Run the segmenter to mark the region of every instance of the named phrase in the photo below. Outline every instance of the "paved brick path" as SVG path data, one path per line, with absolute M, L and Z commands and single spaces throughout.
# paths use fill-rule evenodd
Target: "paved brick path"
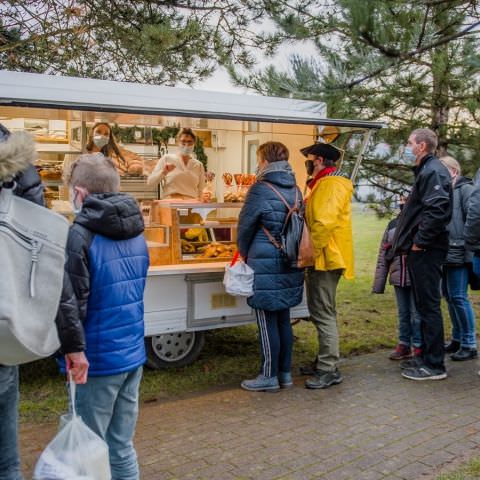
M 252 394 L 235 387 L 207 393 L 186 399 L 142 406 L 136 440 L 143 480 L 197 479 L 220 480 L 241 479 L 324 479 L 340 480 L 413 479 L 430 477 L 460 456 L 480 455 L 480 378 L 477 374 L 479 362 L 449 363 L 450 378 L 441 382 L 414 382 L 402 379 L 399 374 L 398 364 L 387 360 L 385 352 L 348 359 L 343 363 L 344 383 L 324 391 L 310 391 L 303 388 L 303 378 L 295 377 L 295 388 L 276 394 Z M 55 430 L 53 425 L 24 426 L 21 432 L 22 456 L 28 479 L 31 474 L 31 465 Z

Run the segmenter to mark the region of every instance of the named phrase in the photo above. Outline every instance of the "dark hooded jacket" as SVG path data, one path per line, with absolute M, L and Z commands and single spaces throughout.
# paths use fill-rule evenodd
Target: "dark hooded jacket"
M 387 260 L 391 261 L 394 256 L 408 253 L 414 244 L 423 249 L 438 249 L 447 251 L 449 244 L 448 225 L 451 219 L 452 211 L 452 196 L 451 176 L 446 167 L 431 153 L 424 157 L 419 165 L 414 168 L 415 180 L 411 193 L 399 217 L 396 229 L 392 247 L 387 254 Z
M 144 227 L 141 213 L 135 200 L 126 194 L 116 193 L 88 195 L 70 230 L 67 245 L 66 274 L 70 279 L 77 302 L 77 322 L 57 320 L 63 353 L 81 351 L 85 338 L 86 346 L 86 355 L 90 363 L 89 376 L 112 375 L 133 370 L 145 362 L 144 338 L 144 310 L 143 297 L 149 261 L 148 251 L 143 234 Z M 59 360 L 63 369 L 63 361 Z M 69 312 L 65 310 L 66 318 Z
M 473 255 L 471 251 L 465 249 L 465 244 L 464 229 L 467 216 L 470 198 L 473 190 L 473 181 L 464 177 L 459 177 L 455 183 L 453 195 L 453 205 L 452 218 L 448 226 L 449 236 L 449 247 L 447 257 L 445 263 L 448 265 L 455 265 L 460 266 L 471 262 Z
M 276 311 L 292 307 L 301 303 L 303 293 L 304 275 L 302 270 L 289 267 L 281 253 L 268 238 L 262 227 L 266 228 L 274 238 L 278 239 L 284 224 L 287 213 L 287 208 L 275 192 L 260 180 L 251 187 L 247 196 L 239 217 L 238 230 L 238 248 L 241 256 L 247 259 L 247 263 L 254 271 L 254 295 L 248 298 L 248 303 L 252 308 Z M 277 188 L 291 206 L 294 202 L 295 193 L 298 189 L 293 172 L 286 170 L 279 170 L 266 173 L 262 179 Z M 298 191 L 298 198 L 301 199 L 301 195 Z

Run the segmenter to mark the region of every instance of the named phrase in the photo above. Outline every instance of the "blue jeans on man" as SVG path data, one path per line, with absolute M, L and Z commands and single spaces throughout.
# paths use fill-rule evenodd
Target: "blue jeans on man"
M 447 301 L 449 313 L 452 325 L 452 340 L 459 342 L 461 347 L 473 349 L 477 349 L 476 340 L 476 328 L 474 311 L 468 296 L 468 279 L 469 273 L 467 265 L 463 266 L 444 266 L 443 271 L 442 288 L 443 294 Z
M 88 377 L 87 384 L 77 385 L 76 404 L 77 413 L 92 430 L 105 440 L 109 448 L 110 463 L 112 475 L 112 480 L 139 480 L 139 470 L 136 452 L 133 444 L 133 440 L 138 414 L 139 387 L 142 376 L 142 366 L 132 371 L 109 376 Z
M 421 348 L 422 343 L 421 320 L 416 308 L 414 295 L 411 287 L 407 286 L 405 287 L 395 286 L 394 288 L 396 297 L 399 323 L 399 343 L 408 347 Z
M 0 480 L 22 480 L 23 477 L 21 473 L 18 446 L 18 405 L 19 399 L 18 370 L 18 366 L 0 366 Z

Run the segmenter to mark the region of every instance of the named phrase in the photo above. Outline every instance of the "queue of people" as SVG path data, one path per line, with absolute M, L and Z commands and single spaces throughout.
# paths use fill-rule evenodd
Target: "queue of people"
M 142 216 L 135 199 L 120 192 L 119 163 L 102 152 L 112 137 L 98 125 L 92 130 L 92 141 L 98 150 L 79 157 L 66 171 L 65 180 L 76 217 L 70 229 L 66 250 L 65 281 L 56 321 L 61 347 L 58 361 L 60 372 L 69 373 L 77 384 L 76 408 L 87 425 L 108 443 L 113 479 L 138 480 L 139 472 L 133 439 L 138 411 L 138 394 L 145 358 L 143 297 L 149 260 Z M 312 322 L 318 334 L 318 353 L 312 363 L 301 367 L 307 389 L 326 389 L 344 381 L 338 366 L 340 357 L 336 305 L 337 288 L 341 278 L 354 278 L 351 206 L 353 183 L 336 169 L 342 152 L 332 145 L 315 143 L 301 150 L 310 174 L 308 196 L 303 199 L 290 164 L 288 148 L 280 142 L 266 142 L 257 149 L 257 181 L 250 189 L 238 219 L 238 252 L 254 272 L 254 293 L 247 302 L 255 311 L 259 332 L 261 360 L 258 376 L 240 383 L 244 390 L 270 392 L 292 387 L 292 358 L 293 336 L 289 310 L 303 301 L 304 283 Z M 438 144 L 434 131 L 418 128 L 408 138 L 407 155 L 415 165 L 415 184 L 398 218 L 388 224 L 381 243 L 373 292 L 383 293 L 388 275 L 395 288 L 399 318 L 399 344 L 389 358 L 400 361 L 404 378 L 415 380 L 439 380 L 447 377 L 444 359 L 445 350 L 452 352 L 452 360 L 461 361 L 477 357 L 474 316 L 467 292 L 473 252 L 480 249 L 480 184 L 461 177 L 461 167 L 452 157 L 437 158 L 434 154 Z M 185 128 L 179 133 L 180 154 L 162 157 L 149 179 L 150 183 L 162 182 L 166 198 L 201 199 L 204 179 L 203 166 L 192 156 L 195 134 Z M 0 190 L 6 178 L 15 182 L 15 194 L 43 205 L 42 186 L 33 166 L 33 140 L 0 127 Z M 18 390 L 18 367 L 0 366 L 0 473 L 0 478 L 19 480 L 21 476 L 17 444 Z M 278 241 L 292 207 L 305 208 L 305 217 L 313 245 L 314 264 L 305 270 L 285 263 Z M 440 308 L 441 291 L 447 300 L 453 328 L 451 343 L 444 345 L 443 319 Z M 13 153 L 30 157 L 28 169 L 15 170 L 15 160 L 5 158 Z M 23 141 L 14 149 L 4 147 Z

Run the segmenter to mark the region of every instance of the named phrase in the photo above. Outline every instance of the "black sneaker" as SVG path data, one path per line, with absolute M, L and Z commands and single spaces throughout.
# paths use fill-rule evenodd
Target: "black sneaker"
M 328 388 L 333 385 L 339 384 L 343 381 L 343 377 L 338 369 L 334 370 L 336 371 L 331 372 L 317 371 L 314 377 L 307 379 L 305 383 L 305 387 L 309 389 L 323 389 Z
M 423 361 L 421 357 L 417 356 L 413 357 L 413 358 L 401 361 L 399 365 L 402 370 L 406 369 L 417 368 L 421 366 L 423 366 Z
M 477 358 L 478 356 L 477 350 L 474 348 L 461 347 L 460 349 L 451 355 L 450 356 L 451 360 L 456 361 L 464 361 Z
M 402 371 L 402 376 L 407 379 L 420 381 L 429 380 L 442 380 L 447 378 L 447 374 L 445 370 L 435 369 L 430 368 L 424 365 L 414 368 L 406 369 Z
M 446 353 L 453 353 L 457 352 L 460 348 L 460 342 L 459 342 L 455 340 L 451 340 L 450 342 L 445 344 L 444 347 Z

